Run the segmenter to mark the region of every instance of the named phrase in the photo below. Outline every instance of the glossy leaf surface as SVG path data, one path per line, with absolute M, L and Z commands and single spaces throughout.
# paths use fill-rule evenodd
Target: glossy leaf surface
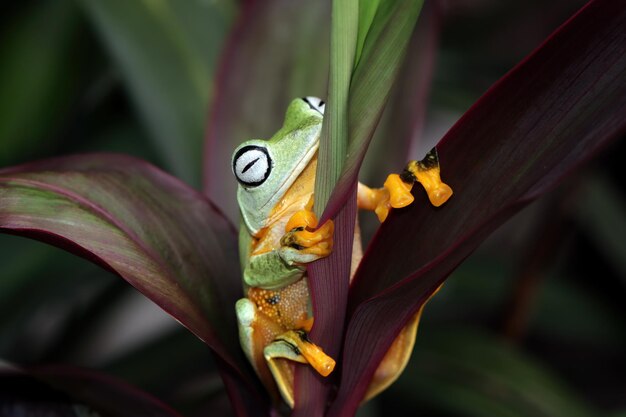
M 527 203 L 550 190 L 561 177 L 592 156 L 612 139 L 619 137 L 626 127 L 626 75 L 625 37 L 626 11 L 612 1 L 596 1 L 591 3 L 563 26 L 537 50 L 489 90 L 446 135 L 439 145 L 443 179 L 453 187 L 455 194 L 447 204 L 437 210 L 429 206 L 422 190 L 416 190 L 416 202 L 409 208 L 392 212 L 367 251 L 352 287 L 349 312 L 351 316 L 343 357 L 344 365 L 339 395 L 330 415 L 338 415 L 355 410 L 379 361 L 401 327 L 456 266 L 475 249 L 488 234 Z
M 145 162 L 121 155 L 93 154 L 48 160 L 6 169 L 0 171 L 0 228 L 6 232 L 38 238 L 75 251 L 117 273 L 180 321 L 233 366 L 240 363 L 233 354 L 237 342 L 232 305 L 240 292 L 234 228 L 203 197 L 172 177 Z

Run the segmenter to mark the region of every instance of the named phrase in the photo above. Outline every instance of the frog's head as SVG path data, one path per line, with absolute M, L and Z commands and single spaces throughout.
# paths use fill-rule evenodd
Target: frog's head
M 234 151 L 232 162 L 233 172 L 239 183 L 238 192 L 238 200 L 243 218 L 249 230 L 254 234 L 263 227 L 271 211 L 311 160 L 318 148 L 324 110 L 324 101 L 314 97 L 294 99 L 287 109 L 283 127 L 270 140 L 252 140 L 245 142 Z

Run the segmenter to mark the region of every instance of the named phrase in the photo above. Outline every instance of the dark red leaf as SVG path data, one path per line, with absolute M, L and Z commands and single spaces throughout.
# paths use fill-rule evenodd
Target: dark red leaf
M 177 412 L 150 395 L 121 381 L 105 375 L 85 370 L 63 367 L 45 367 L 36 369 L 22 371 L 14 370 L 0 370 L 0 415 L 10 417 L 29 415 L 42 415 L 60 417 L 76 417 L 95 412 L 106 416 L 117 417 L 151 416 L 156 417 L 182 417 Z
M 37 238 L 73 251 L 115 272 L 177 319 L 207 344 L 254 390 L 255 381 L 239 348 L 234 309 L 234 303 L 241 294 L 235 229 L 204 197 L 176 179 L 143 161 L 121 155 L 93 154 L 53 159 L 0 170 L 0 231 Z
M 347 303 L 355 225 L 356 207 L 356 187 L 350 193 L 349 203 L 344 206 L 335 219 L 334 245 L 332 254 L 327 258 L 314 262 L 307 268 L 309 286 L 312 296 L 312 304 L 315 322 L 309 338 L 322 347 L 326 353 L 337 360 L 343 340 L 345 317 Z M 292 417 L 301 416 L 305 417 L 322 416 L 326 407 L 326 399 L 332 382 L 336 382 L 337 372 L 325 378 L 320 377 L 309 367 L 300 367 L 296 369 L 295 388 L 295 408 Z
M 342 378 L 337 400 L 331 408 L 331 416 L 350 415 L 357 407 L 380 360 L 403 325 L 456 266 L 472 252 L 488 234 L 529 202 L 552 189 L 559 180 L 626 130 L 626 9 L 616 1 L 601 0 L 590 3 L 552 35 L 544 44 L 491 88 L 446 135 L 438 147 L 444 180 L 454 188 L 456 194 L 440 209 L 431 208 L 422 191 L 416 188 L 416 202 L 408 208 L 394 211 L 382 227 L 367 251 L 351 289 L 349 311 L 351 315 L 343 358 Z

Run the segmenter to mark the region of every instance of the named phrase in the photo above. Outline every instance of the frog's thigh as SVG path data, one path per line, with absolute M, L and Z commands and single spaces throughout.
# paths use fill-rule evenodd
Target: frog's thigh
M 255 364 L 254 355 L 254 331 L 253 324 L 257 314 L 257 308 L 248 298 L 242 298 L 236 302 L 236 310 L 238 325 L 240 342 L 243 350 L 251 363 Z
M 260 254 L 255 254 L 250 256 L 248 264 L 244 269 L 243 278 L 247 285 L 251 287 L 260 287 L 269 289 L 282 288 L 295 282 L 301 278 L 303 274 L 303 268 L 285 260 L 279 251 L 271 251 Z
M 279 393 L 270 387 L 274 387 L 274 381 L 273 372 L 270 371 L 263 352 L 265 346 L 279 334 L 284 331 L 274 322 L 261 313 L 253 302 L 245 297 L 236 302 L 236 311 L 239 330 L 240 343 L 244 352 L 250 361 L 263 383 L 270 391 L 270 395 L 277 400 Z
M 280 334 L 285 331 L 279 324 L 272 320 L 262 313 L 253 301 L 247 298 L 243 298 L 237 301 L 236 306 L 240 342 L 243 350 L 257 371 L 262 371 L 265 360 L 263 350 L 268 345 Z

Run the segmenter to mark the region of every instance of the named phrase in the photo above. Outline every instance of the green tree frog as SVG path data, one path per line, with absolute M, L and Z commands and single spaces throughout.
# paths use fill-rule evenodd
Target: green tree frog
M 329 255 L 333 246 L 333 222 L 329 221 L 318 227 L 317 219 L 312 210 L 318 147 L 325 106 L 323 100 L 313 97 L 292 100 L 287 110 L 282 128 L 270 140 L 250 140 L 239 146 L 233 153 L 232 170 L 239 184 L 237 196 L 242 218 L 239 240 L 245 297 L 235 303 L 241 346 L 264 384 L 277 401 L 280 396 L 293 408 L 293 376 L 296 363 L 309 364 L 322 376 L 330 375 L 336 362 L 308 337 L 313 321 L 305 267 L 308 263 Z M 438 157 L 433 149 L 423 161 L 411 161 L 402 174 L 389 174 L 383 188 L 373 189 L 359 183 L 357 197 L 359 208 L 375 211 L 380 221 L 384 221 L 390 209 L 404 207 L 414 200 L 410 192 L 414 182 L 419 181 L 428 193 L 431 203 L 438 207 L 452 195 L 452 189 L 440 180 Z M 413 347 L 420 311 L 397 338 L 379 367 L 367 393 L 367 399 L 383 390 L 396 379 L 406 364 Z M 360 242 L 355 247 L 356 257 L 360 259 Z

